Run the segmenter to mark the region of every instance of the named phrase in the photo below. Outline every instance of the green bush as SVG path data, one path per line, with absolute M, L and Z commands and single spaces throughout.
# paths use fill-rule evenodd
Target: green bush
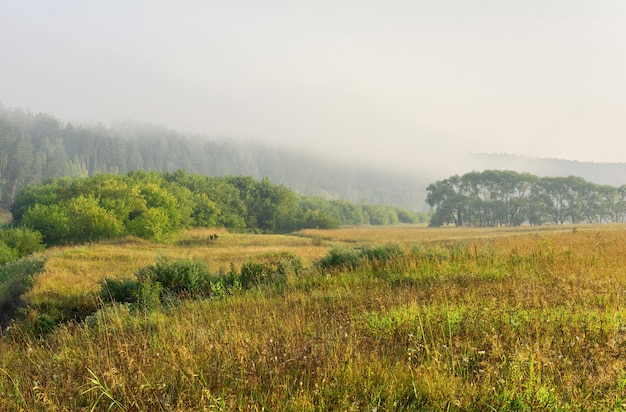
M 147 312 L 158 307 L 162 304 L 164 292 L 163 287 L 160 283 L 151 283 L 145 282 L 139 284 L 137 299 L 137 306 L 142 312 Z
M 273 275 L 269 266 L 260 262 L 252 261 L 247 261 L 241 266 L 240 279 L 243 289 L 247 289 L 269 283 Z
M 127 225 L 128 230 L 130 234 L 146 239 L 162 242 L 167 242 L 174 236 L 175 230 L 168 214 L 162 208 L 155 207 L 146 210 L 129 222 Z
M 243 264 L 241 269 L 240 278 L 241 285 L 243 289 L 247 289 L 264 285 L 270 285 L 282 288 L 287 284 L 287 275 L 290 273 L 298 274 L 302 269 L 303 265 L 301 259 L 297 256 L 290 252 L 280 252 L 276 253 L 269 253 L 253 261 L 251 260 Z
M 179 259 L 173 260 L 164 256 L 159 256 L 155 264 L 144 267 L 138 270 L 136 274 L 138 281 L 142 283 L 157 283 L 161 284 L 163 288 L 168 290 L 177 295 L 199 295 L 208 294 L 210 287 L 211 274 L 208 265 L 205 263 L 188 259 Z
M 10 247 L 6 244 L 2 242 L 0 242 L 0 265 L 3 265 L 7 263 L 12 262 L 18 259 L 18 252 L 14 249 Z
M 372 246 L 366 246 L 362 248 L 360 253 L 362 257 L 372 262 L 377 263 L 387 263 L 398 259 L 402 257 L 404 253 L 401 247 L 397 244 L 386 244 L 388 245 Z
M 10 228 L 0 231 L 0 240 L 12 249 L 16 251 L 19 257 L 24 257 L 36 252 L 41 251 L 45 248 L 43 244 L 43 238 L 40 232 L 26 228 L 21 227 L 19 228 Z
M 80 195 L 70 200 L 65 204 L 65 213 L 70 219 L 69 231 L 67 243 L 79 243 L 119 237 L 124 233 L 124 229 L 121 223 L 113 213 L 104 209 L 98 204 L 98 200 L 93 195 L 87 196 Z
M 38 231 L 43 234 L 43 240 L 47 245 L 68 243 L 70 241 L 69 237 L 71 221 L 65 213 L 65 210 L 60 206 L 56 204 L 50 205 L 35 204 L 33 207 L 27 210 L 22 219 L 22 223 L 27 227 Z
M 102 283 L 99 295 L 103 302 L 133 303 L 137 301 L 139 297 L 140 286 L 139 280 L 127 278 L 117 279 L 105 278 Z
M 317 266 L 324 270 L 354 270 L 359 266 L 361 259 L 360 253 L 356 250 L 343 248 L 337 248 L 335 247 L 330 250 L 326 256 L 317 261 Z

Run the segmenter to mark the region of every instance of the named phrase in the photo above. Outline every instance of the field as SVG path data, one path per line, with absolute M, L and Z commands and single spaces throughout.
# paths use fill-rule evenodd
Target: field
M 432 229 L 412 227 L 306 230 L 290 236 L 230 234 L 219 230 L 217 241 L 208 238 L 215 231 L 195 230 L 173 245 L 155 244 L 132 238 L 114 242 L 49 249 L 45 268 L 25 298 L 35 309 L 80 302 L 100 310 L 80 321 L 64 323 L 42 336 L 16 325 L 2 332 L 0 343 L 0 410 L 65 410 L 181 411 L 194 410 L 351 410 L 358 411 L 415 410 L 527 411 L 536 410 L 626 410 L 626 225 L 579 226 L 504 229 Z M 125 279 L 162 256 L 203 261 L 217 273 L 235 271 L 251 260 L 262 261 L 287 251 L 300 258 L 303 269 L 288 273 L 285 285 L 265 284 L 204 299 L 190 298 L 150 308 L 100 302 L 96 296 L 103 278 Z

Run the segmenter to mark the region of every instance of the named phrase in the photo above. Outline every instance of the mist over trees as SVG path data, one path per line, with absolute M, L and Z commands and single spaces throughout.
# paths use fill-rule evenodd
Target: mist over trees
M 78 126 L 63 122 L 48 114 L 34 114 L 26 110 L 5 108 L 0 105 L 0 208 L 9 208 L 20 190 L 28 185 L 42 183 L 48 179 L 66 176 L 89 177 L 101 173 L 123 174 L 134 170 L 161 171 L 172 172 L 185 169 L 188 173 L 212 176 L 250 176 L 255 179 L 269 178 L 272 183 L 283 184 L 299 194 L 346 200 L 351 202 L 394 205 L 412 210 L 423 210 L 425 194 L 423 189 L 427 183 L 416 178 L 370 170 L 350 168 L 336 163 L 322 161 L 313 157 L 256 144 L 231 141 L 212 141 L 202 137 L 175 132 L 164 127 L 127 121 L 108 127 L 102 125 Z
M 430 221 L 430 226 L 439 226 L 451 224 L 458 226 L 519 226 L 523 224 L 538 225 L 549 224 L 610 223 L 623 222 L 626 216 L 626 185 L 618 187 L 596 184 L 576 176 L 560 177 L 540 177 L 527 173 L 508 171 L 489 170 L 482 172 L 471 172 L 461 176 L 455 175 L 431 184 L 427 188 L 427 201 L 434 212 Z
M 620 186 L 626 183 L 626 163 L 592 162 L 584 162 L 572 160 L 549 158 L 540 158 L 521 155 L 498 153 L 474 153 L 469 155 L 469 163 L 473 165 L 466 170 L 474 169 L 483 170 L 511 170 L 523 173 L 530 173 L 534 175 L 548 177 L 577 176 L 594 183 L 603 185 Z M 457 173 L 453 171 L 445 175 Z

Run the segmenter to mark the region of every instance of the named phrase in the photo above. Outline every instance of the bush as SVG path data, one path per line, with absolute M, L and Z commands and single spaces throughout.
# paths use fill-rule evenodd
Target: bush
M 354 270 L 359 266 L 361 258 L 360 254 L 356 250 L 341 248 L 332 248 L 327 255 L 317 261 L 317 266 L 322 269 L 329 270 L 333 269 L 336 270 Z
M 161 242 L 166 242 L 171 240 L 175 233 L 176 229 L 170 219 L 166 211 L 161 208 L 156 207 L 154 208 L 150 208 L 143 212 L 128 223 L 127 227 L 130 234 L 146 239 Z
M 164 256 L 159 256 L 155 264 L 139 269 L 136 274 L 137 278 L 140 283 L 157 283 L 161 284 L 163 288 L 168 290 L 177 295 L 206 295 L 210 290 L 210 285 L 211 275 L 208 265 L 202 262 L 188 259 L 180 259 L 172 260 Z
M 317 261 L 316 265 L 319 269 L 326 270 L 349 271 L 357 269 L 365 263 L 368 263 L 376 267 L 386 267 L 391 263 L 398 262 L 403 257 L 404 253 L 403 249 L 397 244 L 388 244 L 379 246 L 365 246 L 359 249 L 332 248 L 327 255 Z
M 297 275 L 303 266 L 300 258 L 292 253 L 288 252 L 281 252 L 277 253 L 269 253 L 254 261 L 249 261 L 243 264 L 241 269 L 240 278 L 241 285 L 243 289 L 247 289 L 264 285 L 269 285 L 281 287 L 285 286 L 287 282 L 287 274 L 292 273 Z
M 2 242 L 0 242 L 0 265 L 3 265 L 7 263 L 15 261 L 19 258 L 18 255 L 17 250 L 13 249 L 6 244 Z
M 114 238 L 121 236 L 124 232 L 123 226 L 117 219 L 115 215 L 99 206 L 98 201 L 94 196 L 84 196 L 80 195 L 68 201 L 65 207 L 65 213 L 70 219 L 69 232 L 67 241 L 70 243 L 77 243 L 101 240 L 101 239 Z
M 102 283 L 99 295 L 103 302 L 133 303 L 137 301 L 139 297 L 140 285 L 139 280 L 126 278 L 118 279 L 105 278 Z
M 398 259 L 402 257 L 404 253 L 401 247 L 397 244 L 386 244 L 388 245 L 374 246 L 367 246 L 362 248 L 361 252 L 361 256 L 371 262 L 376 263 L 387 263 Z
M 24 214 L 22 220 L 23 224 L 27 227 L 38 231 L 43 234 L 43 241 L 48 245 L 66 243 L 70 241 L 69 237 L 71 221 L 59 205 L 46 205 L 36 204 Z
M 29 302 L 28 307 L 28 314 L 34 313 L 39 314 L 38 317 L 45 316 L 52 320 L 57 324 L 70 321 L 81 321 L 98 310 L 98 305 L 97 301 L 92 294 L 83 294 L 79 295 L 60 292 L 48 292 L 43 300 L 35 302 Z M 32 322 L 33 316 L 29 314 L 29 318 Z
M 12 249 L 16 251 L 19 257 L 24 257 L 36 252 L 41 251 L 45 248 L 43 244 L 43 238 L 40 232 L 22 227 L 20 228 L 10 228 L 0 232 L 0 240 Z

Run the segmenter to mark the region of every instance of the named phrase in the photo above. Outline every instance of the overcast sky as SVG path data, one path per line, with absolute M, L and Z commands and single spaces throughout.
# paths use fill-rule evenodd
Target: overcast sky
M 438 158 L 442 151 L 501 152 L 587 161 L 626 161 L 626 0 L 557 0 L 301 1 L 166 1 L 0 0 L 0 102 L 6 107 L 20 107 L 49 113 L 64 121 L 104 122 L 126 119 L 158 123 L 183 132 L 197 132 L 213 137 L 256 139 L 394 165 L 409 166 Z

